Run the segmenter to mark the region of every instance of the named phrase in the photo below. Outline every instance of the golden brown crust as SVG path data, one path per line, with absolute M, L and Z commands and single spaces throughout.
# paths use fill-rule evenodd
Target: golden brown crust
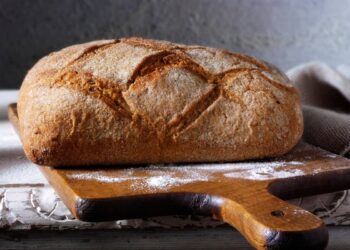
M 44 57 L 29 71 L 21 87 L 18 108 L 20 124 L 20 132 L 26 154 L 35 163 L 54 166 L 129 163 L 137 163 L 223 161 L 232 161 L 281 155 L 291 149 L 301 137 L 303 130 L 303 123 L 298 93 L 285 76 L 271 65 L 248 56 L 217 49 L 198 46 L 188 46 L 162 41 L 148 40 L 140 38 L 123 38 L 118 40 L 107 40 L 72 46 Z

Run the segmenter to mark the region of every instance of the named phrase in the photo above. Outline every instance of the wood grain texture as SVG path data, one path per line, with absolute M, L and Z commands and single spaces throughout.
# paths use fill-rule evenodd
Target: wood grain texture
M 288 154 L 275 160 L 284 164 L 282 171 L 291 173 L 299 170 L 303 174 L 282 178 L 270 177 L 253 179 L 241 172 L 241 178 L 228 177 L 227 172 L 211 171 L 198 165 L 183 165 L 175 167 L 163 167 L 153 168 L 142 166 L 128 166 L 98 167 L 94 169 L 63 168 L 40 167 L 42 171 L 58 193 L 66 205 L 77 218 L 88 221 L 97 221 L 144 217 L 148 216 L 192 213 L 210 216 L 223 220 L 237 229 L 256 249 L 318 249 L 326 247 L 328 240 L 328 233 L 322 221 L 310 213 L 298 207 L 283 201 L 278 198 L 290 198 L 350 188 L 350 160 L 334 155 L 315 147 L 301 143 Z M 209 178 L 205 181 L 196 181 L 168 186 L 145 186 L 135 187 L 135 184 L 145 184 L 134 180 L 142 180 L 159 175 L 170 176 L 180 179 L 184 177 L 183 168 Z M 12 123 L 16 125 L 16 114 L 15 105 L 9 108 L 9 116 Z M 93 176 L 100 176 L 110 179 L 86 178 L 72 178 L 72 176 Z M 120 177 L 125 175 L 126 170 L 129 178 L 120 181 Z

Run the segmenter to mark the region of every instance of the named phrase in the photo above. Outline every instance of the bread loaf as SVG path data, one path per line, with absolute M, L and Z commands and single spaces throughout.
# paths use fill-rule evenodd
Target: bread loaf
M 21 140 L 28 158 L 38 164 L 51 166 L 142 163 L 195 162 L 233 161 L 276 156 L 286 153 L 297 143 L 303 133 L 303 121 L 298 93 L 282 72 L 264 62 L 248 56 L 223 50 L 199 46 L 188 46 L 162 41 L 150 40 L 139 38 L 124 38 L 116 40 L 104 40 L 71 46 L 42 58 L 27 74 L 20 89 L 18 108 Z

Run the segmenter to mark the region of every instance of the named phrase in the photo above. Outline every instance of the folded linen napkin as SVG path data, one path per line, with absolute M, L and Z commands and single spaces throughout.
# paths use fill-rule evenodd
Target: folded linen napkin
M 286 73 L 299 90 L 303 105 L 303 112 L 305 125 L 303 139 L 307 142 L 325 149 L 329 151 L 343 156 L 350 157 L 350 66 L 344 65 L 338 67 L 334 69 L 324 63 L 316 62 L 303 64 L 291 69 Z

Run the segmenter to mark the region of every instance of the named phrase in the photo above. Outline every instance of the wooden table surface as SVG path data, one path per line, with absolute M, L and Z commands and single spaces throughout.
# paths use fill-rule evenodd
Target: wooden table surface
M 164 250 L 177 249 L 195 250 L 214 249 L 225 249 L 230 250 L 235 249 L 244 250 L 253 249 L 241 235 L 236 231 L 229 227 L 200 229 L 196 228 L 176 229 L 149 229 L 129 230 L 125 229 L 117 230 L 107 230 L 103 229 L 97 230 L 86 230 L 40 231 L 36 230 L 26 231 L 0 231 L 0 249 L 35 249 L 39 250 L 48 249 L 109 249 L 131 249 L 150 249 L 155 250 L 160 249 Z M 350 227 L 329 227 L 330 238 L 327 250 L 341 250 L 350 249 L 350 242 L 349 238 L 350 232 Z

